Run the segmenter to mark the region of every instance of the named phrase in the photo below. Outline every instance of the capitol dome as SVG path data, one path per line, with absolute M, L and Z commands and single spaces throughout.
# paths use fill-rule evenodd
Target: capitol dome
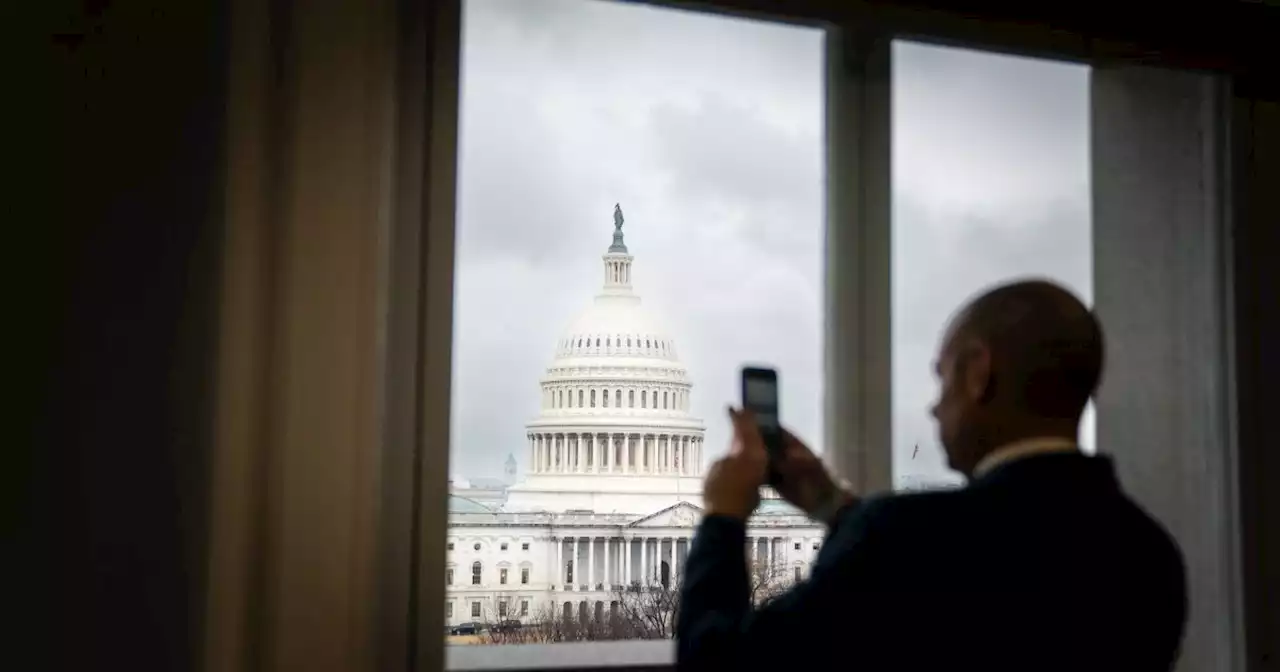
M 615 206 L 613 242 L 602 257 L 603 284 L 589 305 L 576 317 L 554 347 L 553 357 L 541 382 L 540 414 L 527 425 L 530 461 L 529 478 L 511 491 L 596 492 L 607 500 L 610 493 L 686 494 L 700 490 L 704 424 L 689 413 L 692 385 L 675 343 L 655 316 L 647 310 L 632 285 L 633 258 L 623 239 L 621 210 Z M 579 505 L 598 507 L 601 500 L 596 498 Z M 555 506 L 545 501 L 538 506 Z

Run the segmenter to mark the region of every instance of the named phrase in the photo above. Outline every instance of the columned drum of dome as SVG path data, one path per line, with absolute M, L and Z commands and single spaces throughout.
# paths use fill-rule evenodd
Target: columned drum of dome
M 657 502 L 699 501 L 703 456 L 704 423 L 689 413 L 692 385 L 676 346 L 633 289 L 633 257 L 627 250 L 622 229 L 624 220 L 620 206 L 615 206 L 612 242 L 602 257 L 602 287 L 591 303 L 573 322 L 554 348 L 554 358 L 540 382 L 540 414 L 527 425 L 526 479 L 510 489 L 507 510 L 565 510 L 565 506 L 602 512 L 634 510 L 634 505 L 652 506 Z

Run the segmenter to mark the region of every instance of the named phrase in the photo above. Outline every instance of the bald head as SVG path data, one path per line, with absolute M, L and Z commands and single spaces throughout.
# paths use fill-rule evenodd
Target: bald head
M 1069 291 L 1051 282 L 1034 280 L 1017 282 L 997 287 L 974 299 L 957 317 L 951 329 L 950 342 L 975 341 L 984 345 L 990 353 L 994 387 L 990 393 L 1010 409 L 1043 418 L 1072 419 L 1080 416 L 1099 383 L 1103 358 L 1102 330 L 1093 313 Z

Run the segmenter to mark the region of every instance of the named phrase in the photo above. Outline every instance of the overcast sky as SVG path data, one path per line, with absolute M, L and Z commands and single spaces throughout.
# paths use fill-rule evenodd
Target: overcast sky
M 737 371 L 744 361 L 769 363 L 780 369 L 783 419 L 818 450 L 822 443 L 823 86 L 820 30 L 594 0 L 467 0 L 464 18 L 451 472 L 464 476 L 497 476 L 509 452 L 526 468 L 525 423 L 538 414 L 539 382 L 564 331 L 600 288 L 601 257 L 610 243 L 613 203 L 622 203 L 636 291 L 674 339 L 693 382 L 692 411 L 706 421 L 708 454 L 719 454 L 730 440 L 724 406 L 737 400 Z M 1091 298 L 1087 132 L 1087 69 L 1077 66 L 899 43 L 894 50 L 894 381 L 895 477 L 900 483 L 947 479 L 926 407 L 936 391 L 930 364 L 941 329 L 955 307 L 990 282 L 1027 274 L 1052 276 Z

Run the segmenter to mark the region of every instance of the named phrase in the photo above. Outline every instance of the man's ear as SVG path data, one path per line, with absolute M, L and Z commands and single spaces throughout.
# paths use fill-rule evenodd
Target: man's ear
M 966 346 L 966 358 L 963 382 L 966 395 L 975 402 L 984 404 L 990 402 L 995 394 L 995 383 L 992 367 L 992 359 L 990 350 L 985 344 L 978 341 L 974 341 Z

